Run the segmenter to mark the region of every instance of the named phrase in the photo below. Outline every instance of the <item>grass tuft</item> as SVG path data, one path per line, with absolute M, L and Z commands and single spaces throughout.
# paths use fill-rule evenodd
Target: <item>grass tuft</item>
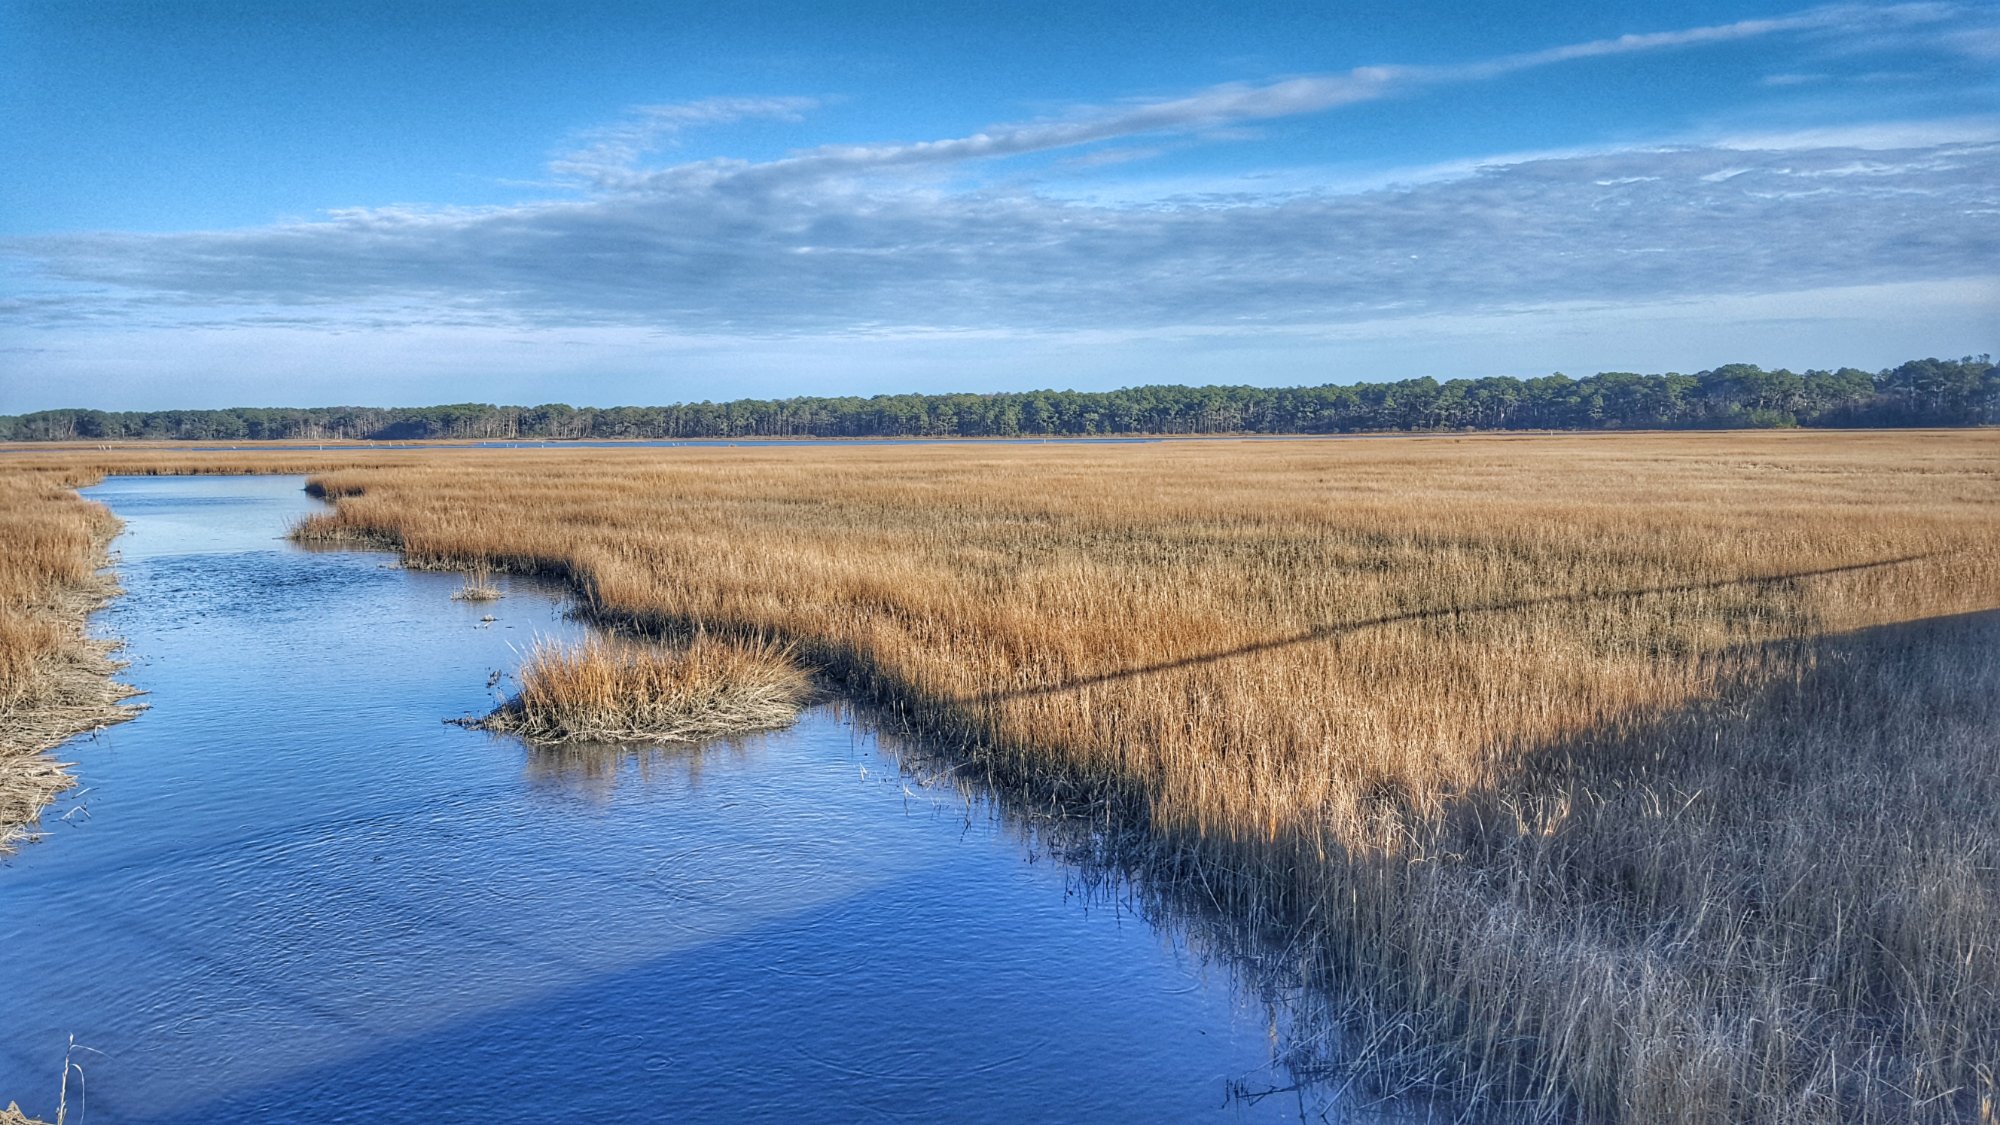
M 461 587 L 451 595 L 453 600 L 480 602 L 498 600 L 505 596 L 499 589 L 491 584 L 491 571 L 488 567 L 478 566 L 468 573 Z
M 792 723 L 810 691 L 810 679 L 787 649 L 776 645 L 727 641 L 701 634 L 686 645 L 672 648 L 637 641 L 594 639 L 572 646 L 539 641 L 518 673 L 520 692 L 478 725 L 540 742 L 696 742 L 725 735 L 777 728 Z

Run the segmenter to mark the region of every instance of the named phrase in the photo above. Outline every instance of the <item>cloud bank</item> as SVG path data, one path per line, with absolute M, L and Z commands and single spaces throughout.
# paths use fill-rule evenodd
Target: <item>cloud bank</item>
M 730 191 L 686 190 L 478 212 L 359 211 L 308 224 L 215 233 L 64 236 L 32 245 L 48 273 L 101 290 L 15 311 L 53 317 L 115 301 L 120 317 L 179 317 L 194 309 L 254 308 L 311 320 L 366 308 L 374 318 L 556 324 L 644 324 L 681 332 L 793 333 L 886 328 L 1062 328 L 1284 323 L 1477 310 L 1585 299 L 1612 301 L 1990 275 L 2000 257 L 2000 141 L 1885 150 L 1676 148 L 1537 159 L 1477 169 L 1455 179 L 1347 194 L 1173 199 L 1149 206 L 1107 206 L 1019 194 L 786 182 Z

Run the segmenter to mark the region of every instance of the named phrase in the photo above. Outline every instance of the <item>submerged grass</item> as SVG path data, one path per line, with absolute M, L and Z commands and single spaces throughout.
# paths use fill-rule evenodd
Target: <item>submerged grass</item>
M 540 742 L 696 742 L 724 735 L 771 729 L 792 723 L 810 690 L 809 677 L 786 650 L 776 645 L 726 641 L 700 634 L 684 645 L 669 647 L 631 639 L 594 639 L 570 646 L 544 641 L 533 647 L 518 675 L 520 692 L 477 725 Z
M 1022 800 L 1098 826 L 1126 863 L 1179 883 L 1223 915 L 1284 938 L 1317 979 L 1351 994 L 1338 1040 L 1368 1044 L 1366 1084 L 1438 1090 L 1518 1119 L 1623 1122 L 1961 1122 L 1978 1120 L 2000 1053 L 2000 595 L 2000 432 L 1524 436 L 1093 446 L 399 452 L 315 478 L 338 507 L 301 527 L 302 538 L 395 545 L 413 566 L 490 567 L 567 579 L 597 616 L 644 631 L 773 637 Z M 283 458 L 116 451 L 33 457 L 64 469 L 272 467 Z

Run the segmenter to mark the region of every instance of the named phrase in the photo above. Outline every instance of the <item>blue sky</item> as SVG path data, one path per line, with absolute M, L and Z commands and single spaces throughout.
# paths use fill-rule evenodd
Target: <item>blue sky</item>
M 0 410 L 461 401 L 659 402 L 720 397 L 1208 382 L 1287 383 L 1611 369 L 1691 370 L 1737 359 L 1801 367 L 2000 350 L 2000 7 L 1965 3 L 1845 4 L 999 4 L 237 3 L 0 1 Z

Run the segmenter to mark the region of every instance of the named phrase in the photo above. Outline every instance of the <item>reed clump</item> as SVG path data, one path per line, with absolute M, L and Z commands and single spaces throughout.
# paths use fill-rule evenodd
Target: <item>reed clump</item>
M 686 644 L 671 647 L 632 639 L 592 639 L 572 646 L 538 641 L 517 673 L 519 692 L 476 725 L 543 743 L 586 742 L 692 743 L 727 735 L 778 728 L 793 722 L 810 691 L 810 679 L 787 650 L 774 644 L 723 640 L 700 634 Z
M 328 539 L 394 544 L 413 566 L 489 566 L 570 581 L 591 613 L 642 631 L 772 637 L 999 786 L 1096 824 L 1222 912 L 1284 935 L 1322 978 L 1361 997 L 1344 1040 L 1364 1044 L 1378 1086 L 1437 1090 L 1525 1121 L 1848 1123 L 1977 1121 L 2000 1051 L 2000 642 L 2000 431 L 1523 435 L 1104 446 L 442 451 L 327 462 L 319 481 L 338 506 L 309 530 Z M 295 455 L 238 458 L 148 451 L 32 455 L 66 472 L 298 464 Z
M 482 566 L 473 568 L 466 576 L 460 588 L 451 595 L 453 600 L 480 602 L 498 600 L 506 595 L 492 583 L 491 569 Z

